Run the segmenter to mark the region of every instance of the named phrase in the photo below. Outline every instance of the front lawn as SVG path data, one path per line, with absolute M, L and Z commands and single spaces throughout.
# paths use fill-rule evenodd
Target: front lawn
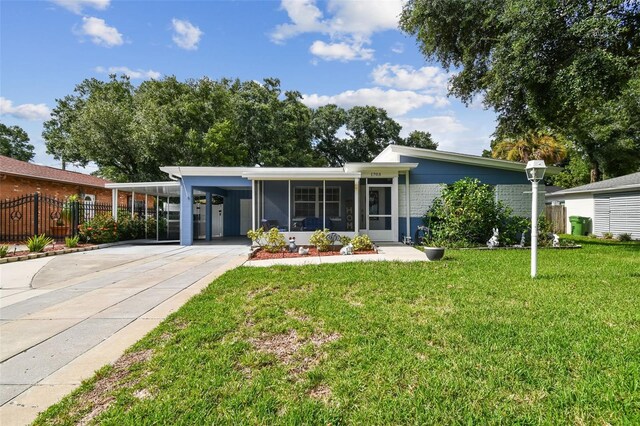
M 640 244 L 603 244 L 585 239 L 581 250 L 539 250 L 539 279 L 529 279 L 529 251 L 448 250 L 443 263 L 372 263 L 268 268 L 239 268 L 224 275 L 136 345 L 113 366 L 105 368 L 73 394 L 41 415 L 35 424 L 69 424 L 91 421 L 107 424 L 445 424 L 457 423 L 546 424 L 640 424 Z

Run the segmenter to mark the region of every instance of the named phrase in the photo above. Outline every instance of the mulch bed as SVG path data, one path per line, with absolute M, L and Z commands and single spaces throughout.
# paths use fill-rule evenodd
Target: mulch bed
M 54 246 L 50 245 L 46 246 L 43 252 L 47 253 L 57 251 L 55 252 L 63 251 L 69 248 L 63 244 L 57 244 Z M 7 253 L 6 257 L 12 257 L 23 256 L 33 254 L 27 250 L 15 251 L 11 250 Z M 79 243 L 77 246 L 79 248 L 90 247 L 96 245 L 94 244 Z
M 329 251 L 323 252 L 319 252 L 316 247 L 308 247 L 304 246 L 309 249 L 309 255 L 301 255 L 297 252 L 291 253 L 287 251 L 279 253 L 270 253 L 262 249 L 258 249 L 252 256 L 251 260 L 265 260 L 270 259 L 293 258 L 301 258 L 312 256 L 341 256 L 338 248 Z M 376 254 L 376 250 L 368 250 L 364 251 L 353 252 L 355 254 Z

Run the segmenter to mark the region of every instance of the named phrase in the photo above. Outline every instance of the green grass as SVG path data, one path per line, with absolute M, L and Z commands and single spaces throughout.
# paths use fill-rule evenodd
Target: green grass
M 580 239 L 583 250 L 539 250 L 539 278 L 529 278 L 529 251 L 448 250 L 443 263 L 375 263 L 269 268 L 241 268 L 228 272 L 129 350 L 131 358 L 144 353 L 140 361 L 105 368 L 78 390 L 41 415 L 35 424 L 75 424 L 94 408 L 96 398 L 108 408 L 92 420 L 109 425 L 168 424 L 572 424 L 640 424 L 640 243 L 604 244 L 597 240 Z M 257 349 L 275 337 L 296 344 L 293 351 L 278 354 Z

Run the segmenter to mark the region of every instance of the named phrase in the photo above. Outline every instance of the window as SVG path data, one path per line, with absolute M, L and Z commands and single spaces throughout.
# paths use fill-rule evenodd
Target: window
M 323 213 L 323 206 L 322 187 L 303 187 L 299 186 L 294 188 L 294 217 L 322 217 Z M 326 217 L 336 217 L 340 216 L 340 187 L 326 187 L 325 199 L 326 201 Z

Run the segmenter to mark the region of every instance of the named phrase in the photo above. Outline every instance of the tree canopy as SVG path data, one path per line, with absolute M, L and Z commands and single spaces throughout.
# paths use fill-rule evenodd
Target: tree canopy
M 566 136 L 592 168 L 592 179 L 598 179 L 603 171 L 608 175 L 628 173 L 640 168 L 640 131 L 638 109 L 640 98 L 640 3 L 634 0 L 574 1 L 526 0 L 493 0 L 484 2 L 452 0 L 409 0 L 404 7 L 400 22 L 401 29 L 417 38 L 419 46 L 424 56 L 458 72 L 451 78 L 450 93 L 468 103 L 476 94 L 484 94 L 484 104 L 498 113 L 497 137 L 519 138 L 531 131 L 546 127 Z
M 137 86 L 132 85 L 128 78 L 113 75 L 106 81 L 87 79 L 77 85 L 73 93 L 58 100 L 51 119 L 44 124 L 43 136 L 49 153 L 64 161 L 84 165 L 91 161 L 97 164 L 99 174 L 115 181 L 150 181 L 167 178 L 158 168 L 165 165 L 206 166 L 339 166 L 349 161 L 369 161 L 389 144 L 409 144 L 413 146 L 436 147 L 428 132 L 413 132 L 407 140 L 400 137 L 401 126 L 382 109 L 371 106 L 356 106 L 347 110 L 334 105 L 325 105 L 314 110 L 305 106 L 298 91 L 282 91 L 279 79 L 269 78 L 261 82 L 223 79 L 216 81 L 205 78 L 180 82 L 174 77 L 146 81 Z
M 0 122 L 0 155 L 9 157 L 23 161 L 31 161 L 35 155 L 34 146 L 29 143 L 29 136 L 20 126 L 7 126 Z

